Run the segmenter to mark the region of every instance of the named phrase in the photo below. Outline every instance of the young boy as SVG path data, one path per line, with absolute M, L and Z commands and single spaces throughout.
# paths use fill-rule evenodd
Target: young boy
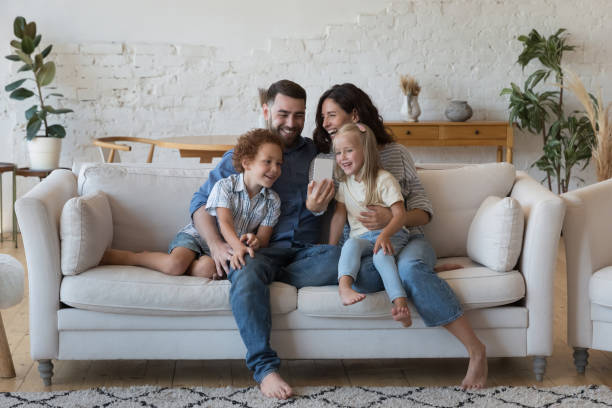
M 206 211 L 217 218 L 220 232 L 227 243 L 232 247 L 233 253 L 230 263 L 235 270 L 245 265 L 245 255 L 253 257 L 258 248 L 267 247 L 274 227 L 280 215 L 280 200 L 278 194 L 270 189 L 280 175 L 283 156 L 281 138 L 266 129 L 254 129 L 240 137 L 233 155 L 233 165 L 239 173 L 220 180 L 214 185 L 206 205 Z M 168 253 L 156 252 L 134 252 L 125 250 L 107 249 L 100 264 L 131 265 L 144 266 L 171 275 L 187 274 L 213 279 L 216 275 L 216 268 L 206 244 L 191 222 L 179 231 L 169 246 Z

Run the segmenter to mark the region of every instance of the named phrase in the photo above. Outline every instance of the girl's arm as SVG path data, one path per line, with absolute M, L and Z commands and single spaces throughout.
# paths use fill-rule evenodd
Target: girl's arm
M 380 233 L 375 243 L 374 249 L 374 253 L 378 253 L 378 249 L 383 249 L 385 254 L 393 254 L 393 248 L 390 242 L 390 238 L 402 228 L 404 224 L 406 212 L 402 201 L 398 201 L 392 204 L 390 208 L 392 215 L 391 221 L 387 225 Z
M 342 235 L 347 216 L 346 211 L 346 207 L 344 203 L 337 201 L 334 213 L 331 220 L 330 226 L 329 245 L 337 245 Z

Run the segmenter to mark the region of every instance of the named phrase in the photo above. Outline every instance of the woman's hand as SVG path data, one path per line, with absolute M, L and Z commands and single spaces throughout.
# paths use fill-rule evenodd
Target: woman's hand
M 250 248 L 244 245 L 240 247 L 234 249 L 234 253 L 230 260 L 230 264 L 232 268 L 236 270 L 242 268 L 246 264 L 245 257 L 248 253 L 252 259 L 255 255 L 253 248 Z
M 369 211 L 360 212 L 360 217 L 357 219 L 369 230 L 381 230 L 389 223 L 392 218 L 392 213 L 390 208 L 381 206 L 373 205 L 367 206 Z
M 246 244 L 246 245 L 254 250 L 256 250 L 260 248 L 260 244 L 259 240 L 255 234 L 251 233 L 246 233 L 248 234 L 244 234 L 240 237 L 240 241 Z
M 329 203 L 335 194 L 334 184 L 331 179 L 325 179 L 319 182 L 312 181 L 308 184 L 306 206 L 307 209 L 314 213 L 322 212 L 326 210 Z
M 382 233 L 378 236 L 374 246 L 373 253 L 375 254 L 381 249 L 383 250 L 383 254 L 387 255 L 391 255 L 394 253 L 394 249 L 391 243 L 389 237 Z

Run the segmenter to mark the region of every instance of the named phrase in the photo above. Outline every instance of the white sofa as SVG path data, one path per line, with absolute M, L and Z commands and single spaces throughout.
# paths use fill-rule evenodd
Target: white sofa
M 184 276 L 169 276 L 140 267 L 101 266 L 74 276 L 63 276 L 60 267 L 61 245 L 58 226 L 63 206 L 72 197 L 103 190 L 109 199 L 112 214 L 113 248 L 165 251 L 175 232 L 188 221 L 188 206 L 192 195 L 206 179 L 211 165 L 187 168 L 160 165 L 98 164 L 83 165 L 78 176 L 67 170 L 57 170 L 18 201 L 16 209 L 23 238 L 29 273 L 31 355 L 39 364 L 39 370 L 46 385 L 51 383 L 52 360 L 123 359 L 244 359 L 245 350 L 233 319 L 229 302 L 229 282 Z M 538 379 L 542 378 L 545 368 L 545 357 L 552 354 L 553 276 L 561 227 L 565 209 L 562 200 L 526 174 L 505 163 L 492 163 L 445 170 L 420 170 L 420 176 L 434 207 L 435 215 L 425 231 L 442 262 L 446 260 L 463 264 L 466 268 L 440 273 L 457 294 L 479 338 L 486 344 L 488 355 L 515 357 L 534 356 L 534 370 Z M 272 345 L 284 359 L 467 357 L 465 348 L 443 328 L 427 328 L 413 308 L 413 326 L 406 330 L 390 318 L 390 304 L 384 292 L 368 295 L 364 301 L 350 307 L 341 306 L 336 287 L 311 287 L 299 289 L 276 281 L 270 286 L 273 318 Z M 495 272 L 466 258 L 466 241 L 471 221 L 483 200 L 490 195 L 514 197 L 521 205 L 526 219 L 522 251 L 515 271 Z M 351 337 L 352 347 L 346 347 L 346 337 Z
M 612 351 L 612 201 L 612 180 L 607 180 L 562 195 L 568 208 L 563 227 L 566 255 L 567 275 L 567 326 L 568 344 L 574 348 L 574 361 L 578 372 L 583 373 L 588 362 L 588 349 L 592 348 L 601 350 Z

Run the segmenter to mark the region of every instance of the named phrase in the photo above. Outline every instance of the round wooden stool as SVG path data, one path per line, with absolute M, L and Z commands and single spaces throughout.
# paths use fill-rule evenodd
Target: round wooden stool
M 13 189 L 15 189 L 14 180 L 14 174 L 16 167 L 15 163 L 0 162 L 0 242 L 3 242 L 3 196 L 2 177 L 5 172 L 12 172 L 13 178 Z M 15 236 L 12 237 L 15 239 Z M 14 201 L 13 204 L 14 206 Z

